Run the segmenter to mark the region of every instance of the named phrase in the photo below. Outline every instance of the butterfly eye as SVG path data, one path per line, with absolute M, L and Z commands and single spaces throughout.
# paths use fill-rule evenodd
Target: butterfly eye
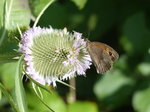
M 116 60 L 112 52 L 109 52 L 109 55 L 112 61 L 114 62 Z
M 112 54 L 113 53 L 109 52 L 109 55 L 112 56 Z

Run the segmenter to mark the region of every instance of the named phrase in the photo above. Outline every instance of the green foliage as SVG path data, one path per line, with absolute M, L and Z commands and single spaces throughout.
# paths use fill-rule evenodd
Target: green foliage
M 17 63 L 15 75 L 15 92 L 17 104 L 19 108 L 19 111 L 22 112 L 27 112 L 28 110 L 27 102 L 26 101 L 26 97 L 22 81 L 22 67 L 23 63 L 22 65 L 23 62 L 22 61 L 24 56 L 23 54 Z
M 147 52 L 150 44 L 149 45 L 150 37 L 149 39 L 150 35 L 150 30 L 147 28 L 145 18 L 146 15 L 145 12 L 139 11 L 141 12 L 138 12 L 129 17 L 126 21 L 123 26 L 123 31 L 124 39 L 125 37 L 128 41 L 129 42 L 132 44 L 132 51 L 129 51 L 130 49 L 129 50 L 125 49 L 128 54 L 128 52 L 135 53 L 142 53 Z M 127 48 L 127 45 L 125 45 L 122 47 L 126 46 Z M 142 44 L 142 48 L 141 46 Z
M 149 96 L 150 92 L 150 21 L 149 10 L 150 10 L 149 1 L 143 1 L 131 0 L 127 1 L 101 0 L 58 0 L 49 4 L 53 0 L 30 0 L 29 3 L 25 0 L 0 0 L 0 82 L 4 85 L 1 85 L 1 90 L 3 94 L 0 104 L 0 111 L 8 111 L 7 107 L 8 103 L 2 98 L 5 95 L 12 107 L 21 100 L 23 103 L 17 105 L 26 108 L 26 105 L 21 95 L 24 90 L 20 90 L 25 88 L 26 93 L 23 97 L 27 97 L 27 101 L 29 112 L 45 112 L 50 110 L 44 106 L 35 94 L 28 81 L 22 80 L 24 83 L 24 87 L 20 84 L 22 84 L 20 75 L 21 71 L 20 65 L 16 63 L 6 63 L 17 61 L 20 54 L 17 52 L 21 34 L 18 29 L 23 33 L 27 29 L 33 26 L 33 21 L 37 20 L 36 17 L 38 17 L 40 13 L 43 14 L 38 23 L 39 26 L 49 27 L 50 24 L 54 28 L 62 28 L 66 27 L 70 31 L 82 32 L 84 37 L 89 38 L 89 40 L 104 42 L 114 48 L 120 55 L 119 61 L 115 62 L 113 68 L 107 73 L 103 75 L 97 75 L 94 67 L 87 71 L 87 77 L 78 77 L 76 83 L 77 101 L 71 104 L 67 104 L 64 100 L 68 93 L 68 88 L 58 84 L 58 86 L 55 91 L 51 94 L 47 92 L 49 88 L 41 89 L 43 96 L 43 101 L 56 112 L 83 112 L 83 110 L 87 112 L 99 112 L 103 111 L 108 112 L 135 112 L 150 112 L 150 100 Z M 14 86 L 18 85 L 18 89 L 15 95 L 11 98 L 7 91 L 12 95 L 14 91 Z M 8 99 L 15 99 L 17 94 L 20 97 L 15 103 Z M 47 4 L 50 7 L 43 13 L 40 12 L 46 7 Z
M 53 94 L 49 94 L 47 91 L 41 90 L 43 95 L 43 101 L 56 112 L 66 112 L 67 108 L 66 109 L 66 105 L 65 103 L 58 94 L 54 91 L 53 90 Z M 27 97 L 27 101 L 29 106 L 29 112 L 39 112 L 44 111 L 42 112 L 51 111 L 43 105 L 42 102 L 38 99 L 36 95 L 35 96 L 33 90 L 30 85 L 27 91 L 27 95 L 26 93 Z M 38 107 L 37 105 L 38 103 Z
M 13 108 L 15 112 L 20 112 L 17 106 L 12 98 L 3 85 L 0 83 L 0 88 L 3 93 L 12 107 Z
M 30 22 L 30 10 L 27 1 L 15 0 L 4 0 L 0 1 L 0 2 L 2 10 L 0 13 L 0 63 L 9 62 L 11 62 L 16 61 L 12 59 L 18 56 L 18 53 L 13 49 L 18 49 L 18 42 L 16 43 L 13 41 L 16 40 L 16 35 L 19 39 L 20 37 L 20 35 L 18 34 L 14 35 L 12 32 L 16 32 L 15 31 L 19 26 L 20 28 L 24 26 L 28 27 L 28 26 Z M 12 34 L 12 36 L 11 37 L 11 32 Z M 24 31 L 23 29 L 22 31 Z M 13 36 L 13 39 L 12 37 Z
M 14 82 L 15 78 L 14 79 L 15 75 L 15 71 L 17 70 L 15 70 L 17 63 L 15 62 L 13 63 L 9 63 L 1 64 L 0 67 L 0 75 L 1 81 L 7 90 L 12 90 L 13 87 L 14 89 L 14 84 L 15 80 Z
M 86 101 L 77 101 L 69 105 L 68 110 L 68 112 L 84 112 L 82 111 L 89 112 L 98 112 L 98 109 L 96 104 L 92 102 Z
M 107 107 L 111 109 L 116 108 L 124 104 L 124 103 L 133 91 L 133 89 L 135 85 L 135 79 L 134 81 L 133 77 L 129 77 L 127 76 L 119 70 L 115 70 L 113 71 L 113 70 L 107 73 L 99 80 L 98 80 L 96 84 L 95 83 L 94 91 L 99 100 L 102 100 L 106 106 L 107 105 L 109 106 Z
M 52 1 L 52 2 L 56 0 L 29 0 L 30 7 L 32 12 L 33 16 L 37 17 L 46 5 L 51 1 Z
M 132 102 L 135 109 L 136 110 L 140 112 L 149 112 L 150 110 L 150 96 L 149 98 L 150 90 L 150 86 L 149 88 L 150 83 L 148 79 L 147 82 L 145 79 L 145 82 L 141 83 L 139 86 L 138 90 L 134 93 Z
M 77 5 L 79 9 L 83 9 L 87 1 L 88 0 L 70 0 L 73 1 L 76 5 L 76 7 Z
M 142 62 L 144 63 L 141 63 L 138 65 L 138 69 L 141 74 L 147 76 L 149 76 L 150 72 L 150 68 L 149 70 L 150 66 L 150 63 L 146 62 Z
M 21 26 L 29 24 L 30 20 L 30 12 L 29 7 L 27 1 L 15 0 L 2 0 L 0 4 L 1 4 L 1 8 L 2 8 L 0 15 L 1 14 L 0 16 L 2 21 L 1 20 L 1 24 L 0 26 L 1 26 L 7 29 L 11 29 L 11 30 L 15 28 L 17 28 L 17 26 Z

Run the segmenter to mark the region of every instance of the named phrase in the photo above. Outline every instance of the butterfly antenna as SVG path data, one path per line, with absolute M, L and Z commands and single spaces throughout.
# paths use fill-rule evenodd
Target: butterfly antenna
M 89 29 L 87 39 L 89 39 L 90 31 Z

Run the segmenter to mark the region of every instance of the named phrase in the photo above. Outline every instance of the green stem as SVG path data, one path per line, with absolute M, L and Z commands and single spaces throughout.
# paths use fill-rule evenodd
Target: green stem
M 72 103 L 76 101 L 76 90 L 72 88 L 70 88 L 68 99 L 68 103 Z M 75 78 L 71 78 L 73 79 L 70 79 L 70 85 L 74 87 L 75 89 L 76 83 Z
M 56 0 L 51 0 L 43 9 L 40 13 L 36 19 L 36 20 L 33 26 L 34 28 L 36 26 L 40 18 L 44 12 L 49 6 L 50 5 Z

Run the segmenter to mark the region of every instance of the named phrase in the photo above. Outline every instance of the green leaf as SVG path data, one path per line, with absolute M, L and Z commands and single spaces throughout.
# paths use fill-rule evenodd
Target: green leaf
M 8 100 L 15 112 L 20 112 L 18 109 L 18 108 L 14 101 L 10 95 L 1 83 L 0 84 L 0 88 L 1 90 Z
M 127 76 L 122 72 L 121 71 L 116 69 L 117 70 L 107 72 L 100 80 L 98 80 L 94 87 L 94 92 L 99 100 L 101 100 L 109 106 L 110 106 L 111 109 L 119 106 L 124 103 L 124 102 L 131 93 L 135 84 L 135 80 L 132 78 Z
M 6 29 L 13 29 L 18 27 L 16 26 L 28 26 L 30 22 L 30 10 L 28 5 L 28 1 L 26 0 L 6 0 L 5 7 L 5 15 L 3 15 L 5 19 L 4 22 L 5 22 L 4 25 Z
M 150 112 L 150 96 L 149 98 L 150 92 L 150 80 L 148 80 L 143 82 L 142 82 L 140 86 L 139 85 L 139 90 L 138 90 L 134 93 L 132 102 L 134 109 L 138 112 Z
M 49 107 L 43 100 L 43 95 L 39 87 L 37 89 L 36 86 L 33 84 L 34 85 L 33 88 L 36 95 L 41 102 L 52 112 L 54 112 L 54 110 Z M 42 94 L 42 98 L 41 96 Z M 40 94 L 41 94 L 41 95 L 40 96 Z
M 33 79 L 27 74 L 26 74 L 29 79 L 35 84 L 39 87 L 50 93 L 52 92 L 45 86 L 39 83 Z
M 71 88 L 75 90 L 75 87 L 72 86 L 60 80 L 56 81 L 62 84 Z
M 0 102 L 2 98 L 2 94 L 0 89 Z
M 13 89 L 14 89 L 15 77 L 14 78 L 15 74 L 14 74 L 16 70 L 16 66 L 18 64 L 15 62 L 11 63 L 0 64 L 0 72 L 1 76 L 0 74 L 1 77 L 0 77 L 3 84 L 6 89 L 10 91 Z
M 98 109 L 97 105 L 93 102 L 83 101 L 77 101 L 71 104 L 69 104 L 68 111 L 69 112 L 99 112 Z
M 0 63 L 13 62 L 17 61 L 16 58 L 16 57 L 20 56 L 20 53 L 14 50 L 17 50 L 18 48 L 17 44 L 12 42 L 7 41 L 1 45 L 0 46 Z
M 3 18 L 4 12 L 4 5 L 6 0 L 0 0 L 0 30 L 3 25 L 3 24 L 4 16 Z
M 147 53 L 147 52 L 149 48 L 150 36 L 150 31 L 147 26 L 147 24 L 145 20 L 146 13 L 145 15 L 145 13 L 141 11 L 141 12 L 136 13 L 129 17 L 125 22 L 123 26 L 123 35 L 122 37 L 123 39 L 121 43 L 123 47 L 128 54 L 139 53 Z
M 70 0 L 74 2 L 79 9 L 83 9 L 87 1 L 88 0 Z
M 149 76 L 150 74 L 150 63 L 146 62 L 142 62 L 144 63 L 140 63 L 138 66 L 138 69 L 140 73 L 146 76 Z
M 15 29 L 19 26 L 19 27 L 22 26 L 29 26 L 30 20 L 30 10 L 28 5 L 28 1 L 26 0 L 4 0 L 6 1 L 1 0 L 0 2 L 0 6 L 2 9 L 2 11 L 0 13 L 1 20 L 0 21 L 0 45 L 5 41 L 3 40 L 7 40 L 8 36 L 7 38 L 7 31 Z
M 23 85 L 22 80 L 22 60 L 24 56 L 25 55 L 22 55 L 17 64 L 16 72 L 15 77 L 15 93 L 17 102 L 20 112 L 27 112 L 28 110 L 27 104 L 26 97 Z
M 16 57 L 19 57 L 21 53 L 17 51 L 19 48 L 18 43 L 19 43 L 21 39 L 20 34 L 18 30 L 19 29 L 13 29 L 15 30 L 10 30 L 8 34 L 6 31 L 7 38 L 5 35 L 5 39 L 8 39 L 4 41 L 0 46 L 0 63 L 14 62 L 18 60 L 17 59 Z M 21 32 L 25 32 L 25 30 L 29 29 L 27 28 L 29 27 L 20 27 Z M 8 37 L 9 34 L 9 39 Z
M 53 90 L 53 92 L 52 90 L 53 94 L 50 94 L 46 91 L 42 89 L 41 88 L 42 95 L 43 93 L 43 97 L 42 101 L 44 101 L 46 105 L 50 107 L 56 112 L 67 112 L 66 104 L 56 91 Z M 37 97 L 33 92 L 33 87 L 32 89 L 30 85 L 29 87 L 29 90 L 27 92 L 27 96 L 29 108 L 29 112 L 50 112 L 50 111 L 47 107 L 46 109 L 44 104 L 43 106 L 43 104 L 40 100 L 39 101 Z
M 2 63 L 15 62 L 18 60 L 13 58 L 20 56 L 18 55 L 21 53 L 13 52 L 8 52 L 10 53 L 0 54 L 0 61 L 1 65 Z

